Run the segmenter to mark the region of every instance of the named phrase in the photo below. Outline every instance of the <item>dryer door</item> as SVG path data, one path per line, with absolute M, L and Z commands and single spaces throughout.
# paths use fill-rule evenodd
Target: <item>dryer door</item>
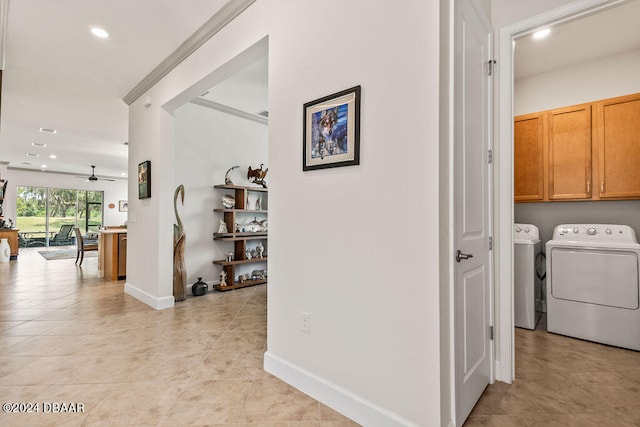
M 639 309 L 638 256 L 636 252 L 620 250 L 606 250 L 554 247 L 551 252 L 551 293 L 554 298 L 633 310 Z

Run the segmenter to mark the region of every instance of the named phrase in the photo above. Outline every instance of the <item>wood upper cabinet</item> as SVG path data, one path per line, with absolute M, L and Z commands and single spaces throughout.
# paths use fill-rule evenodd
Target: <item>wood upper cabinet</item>
M 514 117 L 514 202 L 525 202 L 573 200 L 593 200 L 608 199 L 625 200 L 640 199 L 640 93 L 558 109 Z
M 591 103 L 555 110 L 548 112 L 548 200 L 566 200 L 591 199 L 591 166 L 592 158 L 591 153 L 592 149 L 591 132 Z
M 615 198 L 619 199 L 640 198 L 640 94 L 636 94 L 602 101 L 596 103 L 597 115 L 596 128 L 597 132 L 599 181 L 597 185 L 597 193 L 601 199 Z
M 544 113 L 535 113 L 516 117 L 514 121 L 514 198 L 516 202 L 533 201 L 544 201 Z

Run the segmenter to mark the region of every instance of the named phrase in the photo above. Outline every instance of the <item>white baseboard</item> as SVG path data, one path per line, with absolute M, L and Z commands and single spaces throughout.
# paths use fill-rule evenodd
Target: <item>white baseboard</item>
M 409 421 L 390 411 L 364 399 L 299 367 L 294 365 L 267 351 L 264 356 L 264 369 L 275 376 L 310 396 L 360 424 L 369 427 L 419 427 L 416 423 Z
M 128 294 L 146 304 L 157 310 L 159 310 L 173 307 L 175 303 L 174 296 L 159 298 L 157 298 L 127 282 L 125 284 L 124 291 Z

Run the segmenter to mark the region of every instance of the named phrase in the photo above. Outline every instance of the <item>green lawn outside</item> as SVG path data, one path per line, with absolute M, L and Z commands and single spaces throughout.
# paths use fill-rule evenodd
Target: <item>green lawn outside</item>
M 20 232 L 46 232 L 46 217 L 22 217 L 18 216 L 16 227 L 20 229 Z M 49 228 L 52 233 L 57 232 L 63 224 L 75 224 L 75 217 L 49 217 Z M 81 230 L 84 230 L 85 222 L 84 218 L 79 220 L 79 224 L 78 225 Z M 91 223 L 91 228 L 94 228 L 94 220 Z M 96 222 L 95 228 L 100 224 Z

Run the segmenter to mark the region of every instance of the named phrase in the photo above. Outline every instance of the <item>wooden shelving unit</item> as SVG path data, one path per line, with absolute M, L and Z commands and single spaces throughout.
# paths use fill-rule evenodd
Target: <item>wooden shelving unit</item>
M 226 291 L 266 283 L 268 279 L 247 280 L 240 282 L 236 276 L 236 267 L 256 263 L 267 263 L 267 256 L 246 259 L 247 241 L 261 240 L 266 241 L 268 237 L 267 231 L 246 232 L 234 232 L 225 233 L 214 233 L 214 240 L 222 242 L 233 242 L 233 251 L 234 257 L 232 261 L 222 260 L 214 260 L 213 264 L 222 266 L 227 275 L 227 286 L 215 285 L 214 288 L 219 291 Z M 230 190 L 234 192 L 235 204 L 234 208 L 220 208 L 214 209 L 214 212 L 223 214 L 224 221 L 231 230 L 234 230 L 239 215 L 252 214 L 262 217 L 266 219 L 267 209 L 248 209 L 246 203 L 248 194 L 252 192 L 267 194 L 268 189 L 260 187 L 250 187 L 234 185 L 215 185 L 214 189 Z M 266 204 L 266 196 L 261 202 Z

